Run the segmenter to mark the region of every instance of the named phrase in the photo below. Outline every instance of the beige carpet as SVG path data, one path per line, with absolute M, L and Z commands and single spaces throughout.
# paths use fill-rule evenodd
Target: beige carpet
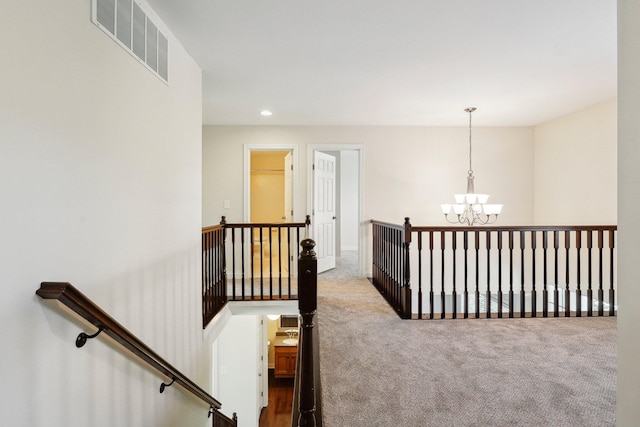
M 366 279 L 357 277 L 352 253 L 345 253 L 335 270 L 319 275 L 319 301 L 318 316 L 324 415 L 325 427 L 426 426 L 615 426 L 616 318 L 449 320 L 400 320 Z

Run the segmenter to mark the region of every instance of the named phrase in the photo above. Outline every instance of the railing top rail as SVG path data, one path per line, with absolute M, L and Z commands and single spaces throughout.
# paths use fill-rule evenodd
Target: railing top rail
M 254 223 L 248 222 L 250 223 L 229 223 L 225 224 L 225 228 L 301 228 L 306 226 L 305 222 L 278 223 Z
M 223 229 L 223 225 L 222 224 L 218 224 L 216 225 L 205 227 L 202 228 L 202 232 L 203 234 L 209 232 Z
M 370 222 L 372 224 L 380 225 L 400 230 L 404 230 L 404 225 L 399 224 L 395 224 L 387 222 L 375 220 L 371 219 Z
M 184 389 L 206 403 L 211 407 L 217 409 L 221 409 L 221 403 L 197 385 L 182 373 L 167 362 L 143 342 L 120 324 L 92 301 L 69 283 L 51 282 L 43 282 L 36 292 L 42 299 L 56 299 L 98 328 L 103 328 L 103 332 L 146 363 L 168 378 L 172 379 Z
M 582 231 L 617 230 L 617 225 L 580 225 L 578 226 L 487 226 L 476 227 L 460 226 L 411 226 L 411 231 L 416 232 L 423 232 L 434 231 L 438 232 L 455 231 L 478 231 L 482 232 L 503 231 Z

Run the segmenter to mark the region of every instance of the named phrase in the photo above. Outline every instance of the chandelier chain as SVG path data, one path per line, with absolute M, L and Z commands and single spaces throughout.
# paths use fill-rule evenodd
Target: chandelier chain
M 469 114 L 469 171 L 468 171 L 470 176 L 474 175 L 473 174 L 472 165 L 472 115 L 470 111 Z
M 469 107 L 464 110 L 469 113 L 469 166 L 468 175 L 469 177 L 473 177 L 472 161 L 472 113 L 477 109 L 474 107 Z

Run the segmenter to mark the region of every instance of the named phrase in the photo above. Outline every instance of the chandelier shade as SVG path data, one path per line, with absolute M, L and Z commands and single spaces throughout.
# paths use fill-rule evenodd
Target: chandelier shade
M 490 224 L 496 221 L 498 216 L 502 210 L 503 204 L 488 204 L 489 194 L 475 193 L 474 182 L 474 178 L 472 166 L 472 124 L 471 117 L 476 108 L 470 107 L 464 110 L 469 113 L 469 167 L 467 179 L 467 189 L 466 193 L 454 194 L 455 204 L 442 204 L 441 208 L 446 220 L 451 223 L 464 224 L 471 226 L 476 224 L 481 225 Z

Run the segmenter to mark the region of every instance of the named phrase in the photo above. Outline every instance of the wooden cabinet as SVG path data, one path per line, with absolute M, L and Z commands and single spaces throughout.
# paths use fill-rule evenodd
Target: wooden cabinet
M 274 371 L 274 376 L 277 378 L 291 378 L 295 377 L 296 362 L 297 356 L 297 346 L 275 346 L 274 351 L 274 362 L 275 366 Z

